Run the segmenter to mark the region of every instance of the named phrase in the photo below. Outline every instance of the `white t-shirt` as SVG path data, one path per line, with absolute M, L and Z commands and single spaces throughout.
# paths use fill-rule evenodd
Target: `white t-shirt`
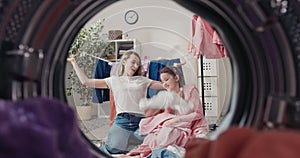
M 112 91 L 113 92 L 116 109 L 117 114 L 120 113 L 125 112 L 129 112 L 143 114 L 145 113 L 139 108 L 139 100 L 146 97 L 147 88 L 151 85 L 152 80 L 143 76 L 112 76 L 110 77 L 105 79 L 106 82 L 108 86 Z

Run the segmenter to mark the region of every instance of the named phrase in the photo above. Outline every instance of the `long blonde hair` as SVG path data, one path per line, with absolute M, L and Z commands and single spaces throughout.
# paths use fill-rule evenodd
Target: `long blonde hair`
M 129 58 L 130 58 L 131 55 L 134 55 L 138 57 L 139 59 L 139 66 L 137 70 L 133 75 L 134 76 L 141 76 L 142 74 L 142 72 L 143 68 L 141 63 L 141 59 L 139 55 L 139 54 L 134 51 L 132 51 L 130 50 L 123 54 L 119 64 L 118 65 L 117 72 L 117 76 L 123 76 L 124 72 L 124 68 L 125 69 L 123 64 L 121 63 L 124 61 L 125 61 Z

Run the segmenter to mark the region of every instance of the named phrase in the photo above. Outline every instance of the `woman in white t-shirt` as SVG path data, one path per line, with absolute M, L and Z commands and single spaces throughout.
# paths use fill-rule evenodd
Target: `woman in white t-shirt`
M 137 132 L 139 125 L 140 120 L 145 117 L 143 111 L 139 107 L 139 103 L 140 99 L 146 97 L 147 88 L 158 89 L 164 89 L 161 82 L 150 79 L 142 76 L 142 71 L 141 58 L 136 52 L 132 51 L 128 51 L 122 56 L 117 72 L 117 76 L 113 76 L 103 79 L 89 79 L 80 68 L 73 57 L 69 57 L 68 59 L 72 64 L 78 77 L 82 84 L 94 88 L 109 88 L 112 90 L 116 107 L 117 116 L 116 116 L 113 124 L 110 128 L 108 132 L 108 137 L 104 147 L 100 147 L 101 150 L 109 154 L 122 154 L 126 153 L 131 150 L 134 146 L 133 144 L 141 143 L 141 140 L 138 139 Z

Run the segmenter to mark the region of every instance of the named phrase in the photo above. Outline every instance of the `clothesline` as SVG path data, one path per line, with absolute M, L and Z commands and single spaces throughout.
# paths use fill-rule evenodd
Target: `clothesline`
M 185 54 L 179 57 L 173 58 L 171 58 L 159 57 L 155 60 L 171 60 L 180 58 L 184 58 L 186 56 L 191 55 L 191 53 L 186 53 L 188 54 Z
M 89 56 L 103 61 L 109 63 L 107 64 L 112 65 L 112 62 L 108 60 L 104 59 L 103 58 L 92 55 L 85 52 L 83 52 L 84 55 L 88 55 Z M 182 62 L 184 63 L 175 63 L 174 62 L 174 66 L 178 67 L 179 66 L 186 64 L 186 62 Z M 179 58 L 185 57 L 186 56 L 190 54 L 186 54 L 180 57 Z M 160 60 L 165 60 L 166 58 L 162 59 L 157 59 Z M 173 60 L 171 59 L 166 59 L 169 60 Z M 175 65 L 175 64 L 179 64 L 177 65 Z
M 83 51 L 84 55 L 92 56 L 90 57 L 96 58 L 103 61 L 110 63 L 111 61 L 105 59 L 92 55 L 85 52 L 84 53 Z

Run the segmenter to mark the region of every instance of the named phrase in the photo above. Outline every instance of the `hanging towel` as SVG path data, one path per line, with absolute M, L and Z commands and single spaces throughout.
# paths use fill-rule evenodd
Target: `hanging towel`
M 96 61 L 96 65 L 94 71 L 94 78 L 97 79 L 102 79 L 110 76 L 110 73 L 111 67 L 107 62 L 97 59 Z M 106 101 L 109 101 L 109 89 L 103 89 L 95 88 L 93 89 L 92 102 L 97 103 L 102 103 Z
M 160 73 L 161 69 L 167 66 L 173 66 L 175 62 L 176 63 L 180 63 L 180 59 L 178 57 L 177 59 L 163 60 L 152 60 L 150 61 L 149 70 L 149 78 L 153 80 L 160 81 Z M 148 89 L 147 92 L 147 98 L 151 98 L 154 95 L 158 93 L 158 90 L 150 89 Z M 182 75 L 179 76 L 183 78 L 183 82 L 184 81 L 184 77 L 182 71 L 182 67 L 178 67 Z
M 223 44 L 218 36 L 217 32 L 213 29 L 209 23 L 197 15 L 193 15 L 192 22 L 192 33 L 191 41 L 189 41 L 188 46 L 188 52 L 193 53 L 195 58 L 199 58 L 200 55 L 204 55 L 206 58 L 211 59 L 215 59 L 222 58 L 227 56 L 227 53 L 225 49 Z

